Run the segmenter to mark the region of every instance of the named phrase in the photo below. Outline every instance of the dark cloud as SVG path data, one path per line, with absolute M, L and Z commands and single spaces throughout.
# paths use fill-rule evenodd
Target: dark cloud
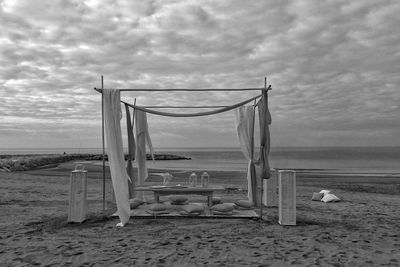
M 99 146 L 101 113 L 100 96 L 92 88 L 100 86 L 100 75 L 105 75 L 105 87 L 124 88 L 140 87 L 145 88 L 262 87 L 265 74 L 273 88 L 270 97 L 270 107 L 273 117 L 273 145 L 372 145 L 396 145 L 400 127 L 398 120 L 400 96 L 398 90 L 400 83 L 399 20 L 400 4 L 396 1 L 260 1 L 249 3 L 242 1 L 115 1 L 81 0 L 57 1 L 2 0 L 0 4 L 0 80 L 2 104 L 0 108 L 0 147 L 21 146 L 75 146 L 83 141 L 89 146 Z M 156 146 L 175 145 L 212 145 L 227 146 L 235 144 L 233 114 L 182 120 L 149 116 L 150 126 Z M 177 105 L 182 104 L 210 105 L 233 104 L 256 94 L 224 93 L 200 94 L 195 92 L 186 94 L 177 93 L 123 94 L 124 99 L 131 101 L 136 97 L 139 104 Z

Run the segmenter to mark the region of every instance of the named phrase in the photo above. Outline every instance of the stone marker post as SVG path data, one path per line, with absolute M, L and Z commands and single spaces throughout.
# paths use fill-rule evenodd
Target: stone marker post
M 87 180 L 88 174 L 87 170 L 80 169 L 76 168 L 71 174 L 70 179 L 69 205 L 68 216 L 68 222 L 76 222 L 81 223 L 86 219 L 87 205 Z
M 268 207 L 274 207 L 278 206 L 278 174 L 276 170 L 275 169 L 271 169 L 270 174 L 271 172 L 271 177 L 268 179 L 264 179 L 263 182 L 264 189 L 263 192 L 263 204 Z
M 296 175 L 295 171 L 291 170 L 278 170 L 279 179 L 278 177 L 279 191 L 279 223 L 282 225 L 296 225 Z

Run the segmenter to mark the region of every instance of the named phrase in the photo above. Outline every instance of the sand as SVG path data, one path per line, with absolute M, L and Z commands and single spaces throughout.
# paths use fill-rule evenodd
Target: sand
M 276 207 L 264 208 L 264 220 L 234 219 L 207 219 L 189 218 L 167 219 L 133 219 L 123 228 L 114 227 L 119 219 L 108 216 L 115 211 L 115 206 L 108 201 L 106 212 L 102 211 L 101 175 L 99 166 L 89 166 L 88 193 L 89 210 L 88 219 L 82 224 L 67 224 L 69 174 L 73 164 L 62 164 L 57 168 L 0 174 L 0 266 L 197 266 L 308 266 L 312 265 L 333 266 L 400 266 L 400 179 L 381 180 L 364 177 L 336 179 L 299 176 L 297 182 L 297 226 L 282 226 L 278 224 L 278 211 Z M 211 172 L 213 182 L 220 181 L 223 185 L 230 181 L 233 186 L 242 187 L 240 183 L 243 173 L 227 172 Z M 323 203 L 310 200 L 312 193 L 323 189 L 330 189 L 344 201 L 337 203 Z M 243 199 L 246 191 L 238 191 L 233 193 L 219 193 L 224 200 Z M 152 183 L 158 183 L 157 178 L 153 177 Z M 107 200 L 111 196 L 107 190 Z

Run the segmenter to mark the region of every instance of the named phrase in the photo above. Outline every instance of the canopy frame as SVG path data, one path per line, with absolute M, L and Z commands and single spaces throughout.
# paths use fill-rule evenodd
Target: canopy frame
M 218 113 L 226 112 L 232 109 L 231 106 L 241 106 L 254 100 L 254 108 L 260 103 L 255 101 L 264 94 L 273 89 L 272 86 L 267 84 L 267 77 L 264 77 L 264 88 L 195 88 L 191 89 L 187 88 L 167 88 L 163 89 L 155 88 L 104 88 L 104 84 L 103 75 L 101 75 L 101 88 L 94 88 L 95 91 L 101 93 L 102 97 L 102 145 L 103 185 L 103 212 L 105 209 L 105 156 L 104 117 L 104 101 L 103 90 L 112 89 L 118 90 L 121 92 L 138 91 L 147 92 L 209 92 L 226 91 L 230 92 L 241 91 L 261 91 L 261 95 L 249 99 L 238 104 L 229 106 L 225 105 L 203 106 L 186 106 L 182 105 L 174 106 L 151 105 L 145 106 L 137 106 L 135 97 L 135 104 L 132 105 L 121 100 L 120 102 L 128 105 L 135 109 L 136 108 L 146 112 L 151 111 L 152 114 L 159 115 L 164 112 L 158 112 L 150 109 L 189 109 L 218 108 L 220 109 Z M 263 179 L 260 175 L 260 185 L 261 189 L 260 196 L 260 218 L 262 219 L 263 214 L 262 209 L 263 185 Z M 215 111 L 198 113 L 195 116 L 208 116 L 214 114 L 216 114 Z M 179 116 L 182 117 L 193 117 L 194 113 L 187 116 Z

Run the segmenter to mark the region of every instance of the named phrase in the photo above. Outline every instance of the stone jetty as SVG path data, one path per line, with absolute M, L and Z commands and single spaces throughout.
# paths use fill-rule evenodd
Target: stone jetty
M 42 168 L 53 167 L 57 166 L 59 164 L 64 162 L 80 160 L 85 161 L 92 161 L 102 160 L 102 154 L 36 154 L 34 155 L 0 155 L 0 172 L 7 172 L 22 171 Z M 154 160 L 190 160 L 191 158 L 176 155 L 168 154 L 154 154 Z M 151 155 L 147 154 L 146 156 L 147 160 L 151 160 Z M 105 154 L 105 160 L 108 160 L 108 156 Z M 125 159 L 127 159 L 127 155 L 125 155 Z

